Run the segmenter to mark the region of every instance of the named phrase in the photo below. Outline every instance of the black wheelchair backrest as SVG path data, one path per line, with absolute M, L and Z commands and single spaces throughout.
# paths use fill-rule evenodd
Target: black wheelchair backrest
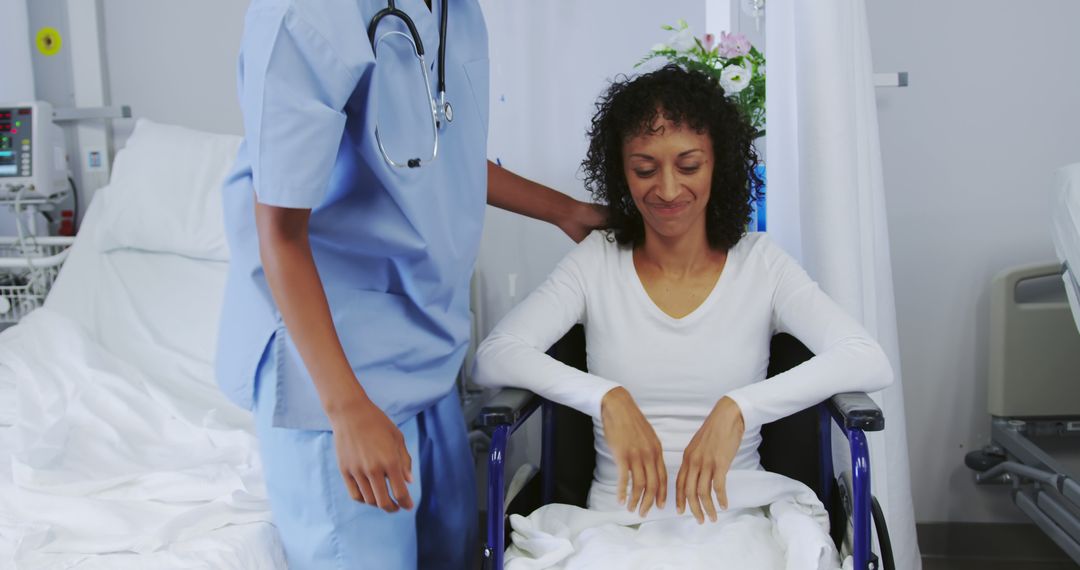
M 769 470 L 801 481 L 813 489 L 820 489 L 819 448 L 819 420 L 815 408 L 810 408 L 796 414 L 764 426 L 762 430 L 763 442 L 759 450 L 763 466 Z M 595 457 L 592 419 L 581 413 L 563 406 L 556 406 L 554 435 L 555 449 L 555 502 L 585 506 L 595 466 Z M 772 337 L 768 377 L 784 372 L 811 358 L 813 354 L 795 338 L 785 333 Z M 568 365 L 587 371 L 586 349 L 584 329 L 579 325 L 572 329 L 548 351 L 550 355 Z M 523 495 L 523 504 L 515 505 L 514 512 L 531 512 L 534 501 Z

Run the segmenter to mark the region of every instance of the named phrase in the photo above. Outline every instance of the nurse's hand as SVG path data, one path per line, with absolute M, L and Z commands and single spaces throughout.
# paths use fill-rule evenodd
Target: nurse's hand
M 687 502 L 698 524 L 704 523 L 705 513 L 715 523 L 717 519 L 717 512 L 713 500 L 713 491 L 721 509 L 728 508 L 726 492 L 726 476 L 741 443 L 744 430 L 743 416 L 737 404 L 732 399 L 724 397 L 716 405 L 685 450 L 676 483 L 676 501 L 678 513 L 683 514 Z
M 593 230 L 606 227 L 607 221 L 607 215 L 606 208 L 599 204 L 576 202 L 573 207 L 570 215 L 563 218 L 558 225 L 570 238 L 579 243 L 587 237 Z
M 627 511 L 632 511 L 640 505 L 639 513 L 643 518 L 654 504 L 659 508 L 664 508 L 667 494 L 667 472 L 663 459 L 662 446 L 654 430 L 625 388 L 619 387 L 607 392 L 602 400 L 601 413 L 605 437 L 616 461 L 618 472 L 617 497 L 620 504 L 627 503 Z M 633 485 L 627 501 L 627 487 L 631 480 Z
M 405 483 L 412 482 L 412 463 L 402 433 L 383 411 L 367 399 L 359 403 L 342 407 L 329 416 L 331 422 L 341 475 L 352 498 L 391 513 L 403 508 L 410 511 L 414 506 Z M 387 489 L 388 483 L 393 495 Z

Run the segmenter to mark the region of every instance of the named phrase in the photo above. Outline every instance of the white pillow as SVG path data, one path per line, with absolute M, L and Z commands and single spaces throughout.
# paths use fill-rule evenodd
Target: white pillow
M 98 248 L 103 252 L 125 249 L 172 253 L 198 259 L 228 261 L 229 255 L 223 224 L 221 187 L 236 158 L 241 137 L 207 133 L 182 127 L 159 124 L 140 118 L 126 145 L 116 157 L 109 185 L 99 191 L 98 199 L 104 202 L 97 233 Z

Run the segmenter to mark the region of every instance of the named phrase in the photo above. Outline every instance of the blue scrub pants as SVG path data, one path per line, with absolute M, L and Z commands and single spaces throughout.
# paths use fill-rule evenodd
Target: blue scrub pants
M 256 424 L 273 518 L 283 544 L 290 570 L 327 569 L 354 570 L 367 569 L 390 570 L 407 569 L 471 570 L 477 546 L 478 523 L 474 474 L 470 448 L 458 397 L 455 391 L 400 427 L 413 461 L 413 483 L 408 486 L 415 508 L 390 514 L 350 498 L 339 471 L 332 432 L 273 427 L 272 420 L 276 394 L 276 380 L 272 360 L 263 357 L 257 378 L 255 411 Z

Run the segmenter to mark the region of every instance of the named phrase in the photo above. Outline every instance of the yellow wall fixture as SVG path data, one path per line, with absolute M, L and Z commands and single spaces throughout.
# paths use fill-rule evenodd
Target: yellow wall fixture
M 37 32 L 36 39 L 36 45 L 39 52 L 46 56 L 52 56 L 58 53 L 62 46 L 62 37 L 57 29 L 50 27 L 43 27 Z

